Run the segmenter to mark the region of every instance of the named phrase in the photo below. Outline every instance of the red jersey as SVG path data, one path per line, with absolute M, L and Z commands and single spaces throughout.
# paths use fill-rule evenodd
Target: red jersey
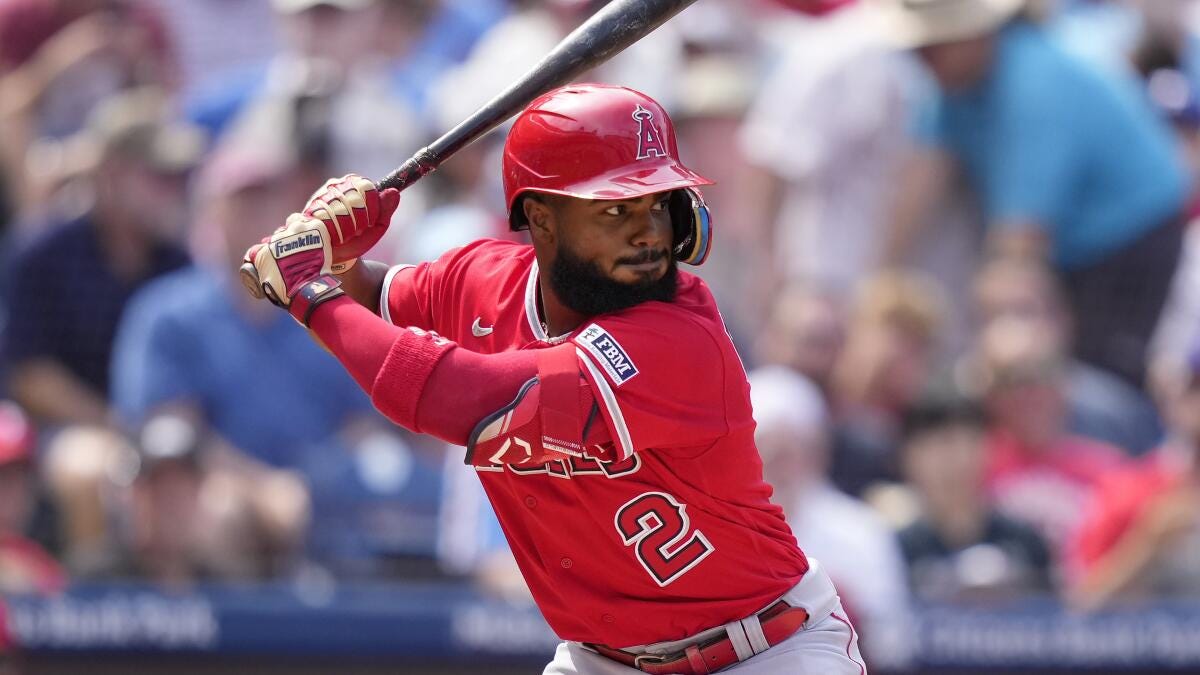
M 393 268 L 385 281 L 381 315 L 395 324 L 430 330 L 480 354 L 545 348 L 573 341 L 580 367 L 613 441 L 605 447 L 593 447 L 585 456 L 529 468 L 496 465 L 475 467 L 538 606 L 553 629 L 562 639 L 626 646 L 680 639 L 760 611 L 795 585 L 809 567 L 771 494 L 753 438 L 754 427 L 745 372 L 706 284 L 695 276 L 680 271 L 678 295 L 672 303 L 652 302 L 590 319 L 568 335 L 549 337 L 537 310 L 538 269 L 532 246 L 486 239 L 452 251 L 433 263 Z

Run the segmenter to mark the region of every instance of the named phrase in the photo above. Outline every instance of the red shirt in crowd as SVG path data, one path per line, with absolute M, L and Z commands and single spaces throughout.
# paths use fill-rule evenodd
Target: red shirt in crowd
M 1009 516 L 1033 525 L 1047 542 L 1054 554 L 1061 556 L 1070 538 L 1078 527 L 1098 485 L 1115 471 L 1125 466 L 1126 458 L 1120 450 L 1094 440 L 1076 436 L 1064 435 L 1051 447 L 1039 450 L 1028 449 L 1016 438 L 1001 430 L 994 430 L 987 436 L 988 462 L 986 485 L 990 495 L 999 510 Z

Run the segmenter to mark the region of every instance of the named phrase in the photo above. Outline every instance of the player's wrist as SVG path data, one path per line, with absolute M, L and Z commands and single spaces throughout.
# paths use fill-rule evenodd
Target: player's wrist
M 305 327 L 309 327 L 313 314 L 321 305 L 346 295 L 341 282 L 337 277 L 331 274 L 326 273 L 301 283 L 291 295 L 288 310 L 292 317 Z
M 341 276 L 351 271 L 361 259 L 359 257 L 355 257 L 341 262 L 333 262 L 330 266 L 330 270 L 334 275 Z

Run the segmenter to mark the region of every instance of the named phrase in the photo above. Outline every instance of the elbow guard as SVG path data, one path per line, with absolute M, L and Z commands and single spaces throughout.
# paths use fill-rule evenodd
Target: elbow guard
M 532 466 L 583 455 L 583 425 L 580 410 L 592 405 L 592 401 L 580 402 L 581 377 L 574 348 L 554 348 L 545 350 L 538 356 L 538 374 L 523 384 L 512 402 L 481 420 L 472 431 L 468 440 L 465 464 L 478 466 L 510 464 L 520 466 Z

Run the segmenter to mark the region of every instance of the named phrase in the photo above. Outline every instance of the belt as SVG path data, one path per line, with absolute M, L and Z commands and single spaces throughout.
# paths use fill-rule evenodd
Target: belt
M 742 661 L 727 630 L 713 637 L 675 652 L 660 655 L 654 654 L 638 654 L 598 644 L 585 645 L 605 657 L 653 675 L 705 675 L 716 672 Z M 793 635 L 808 620 L 808 612 L 802 608 L 792 607 L 782 599 L 756 614 L 768 646 L 773 646 Z

